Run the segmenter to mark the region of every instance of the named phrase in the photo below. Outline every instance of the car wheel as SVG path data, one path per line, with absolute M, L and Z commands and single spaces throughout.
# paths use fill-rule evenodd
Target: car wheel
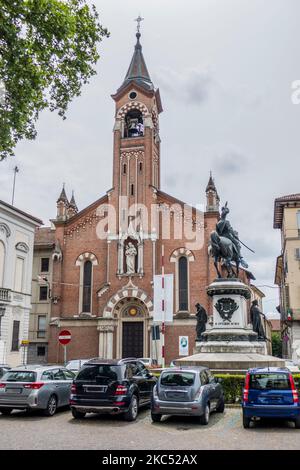
M 138 403 L 138 399 L 136 395 L 133 395 L 131 399 L 130 405 L 128 410 L 124 415 L 124 419 L 127 421 L 135 421 L 137 417 L 138 413 L 138 409 L 139 405 Z
M 251 418 L 247 417 L 243 414 L 243 426 L 246 430 L 247 429 L 250 427 Z
M 44 415 L 49 417 L 53 416 L 56 412 L 57 408 L 57 399 L 55 395 L 51 395 L 49 399 L 47 404 L 47 408 L 44 411 Z
M 153 422 L 160 422 L 162 417 L 162 415 L 160 414 L 155 414 L 151 413 L 151 418 Z
M 85 417 L 86 413 L 84 412 L 78 411 L 77 409 L 73 408 L 71 410 L 72 414 L 75 419 L 83 419 Z
M 295 421 L 295 427 L 296 429 L 300 429 L 300 418 L 297 418 Z
M 200 416 L 200 424 L 205 425 L 207 425 L 209 422 L 210 413 L 210 409 L 209 404 L 206 404 L 205 409 L 203 415 Z
M 216 412 L 223 413 L 225 408 L 225 404 L 224 397 L 222 397 L 216 409 Z
M 12 410 L 13 409 L 7 408 L 3 408 L 1 409 L 0 410 L 0 411 L 2 414 L 7 416 L 11 414 Z

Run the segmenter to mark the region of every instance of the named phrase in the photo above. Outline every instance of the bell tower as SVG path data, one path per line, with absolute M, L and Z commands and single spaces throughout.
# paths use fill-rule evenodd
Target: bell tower
M 114 147 L 113 170 L 113 185 L 115 196 L 127 196 L 129 207 L 133 204 L 141 204 L 148 205 L 152 192 L 160 188 L 160 148 L 159 125 L 159 115 L 162 111 L 159 90 L 155 88 L 150 77 L 142 52 L 140 28 L 140 21 L 143 19 L 139 17 L 136 38 L 136 42 L 132 59 L 123 82 L 116 92 L 112 97 L 115 102 Z

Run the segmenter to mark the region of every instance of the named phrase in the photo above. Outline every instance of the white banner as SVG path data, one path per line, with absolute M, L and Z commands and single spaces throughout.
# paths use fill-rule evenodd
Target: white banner
M 163 322 L 161 321 L 169 322 L 173 322 L 173 274 L 166 274 L 164 277 L 164 291 L 162 288 L 162 275 L 155 275 L 154 278 L 154 319 L 153 317 L 154 322 Z M 164 297 L 164 307 L 165 311 L 163 314 L 162 305 L 162 301 Z
M 187 356 L 189 353 L 189 340 L 188 336 L 179 336 L 179 356 Z

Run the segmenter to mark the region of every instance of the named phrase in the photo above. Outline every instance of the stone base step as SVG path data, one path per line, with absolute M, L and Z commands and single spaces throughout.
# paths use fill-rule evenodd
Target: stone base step
M 282 359 L 268 355 L 253 353 L 230 353 L 199 353 L 186 357 L 178 359 L 174 361 L 177 366 L 206 366 L 213 370 L 232 371 L 232 370 L 245 371 L 250 368 L 261 367 L 284 367 L 286 362 Z

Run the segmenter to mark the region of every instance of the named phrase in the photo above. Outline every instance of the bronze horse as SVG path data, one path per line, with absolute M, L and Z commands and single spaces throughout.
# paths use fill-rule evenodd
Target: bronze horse
M 218 278 L 222 278 L 222 276 L 218 266 L 218 263 L 224 260 L 224 264 L 226 269 L 228 278 L 239 278 L 239 268 L 241 264 L 244 268 L 248 268 L 247 264 L 239 255 L 236 251 L 235 247 L 232 241 L 228 237 L 219 236 L 217 232 L 215 231 L 211 233 L 210 240 L 210 245 L 209 250 L 211 255 L 214 259 L 214 265 L 217 272 Z M 233 268 L 232 263 L 234 261 L 236 268 L 236 273 Z

